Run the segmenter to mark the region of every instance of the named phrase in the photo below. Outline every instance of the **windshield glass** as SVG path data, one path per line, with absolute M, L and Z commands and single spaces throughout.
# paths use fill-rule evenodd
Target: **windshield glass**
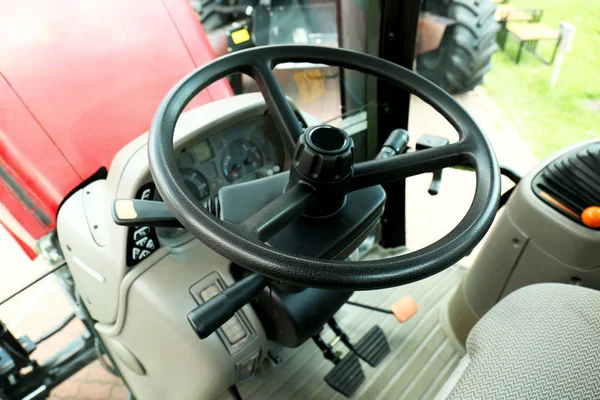
M 338 2 L 330 1 L 295 1 L 261 3 L 243 8 L 243 13 L 223 15 L 221 7 L 201 6 L 196 8 L 217 54 L 226 54 L 250 47 L 257 46 L 290 44 L 340 47 L 365 52 L 367 47 L 367 33 L 368 5 L 366 0 L 358 0 Z M 275 72 L 277 78 L 287 96 L 302 110 L 316 117 L 321 121 L 332 124 L 340 124 L 343 116 L 349 117 L 365 111 L 369 102 L 366 97 L 366 77 L 362 74 L 330 66 L 305 63 L 288 63 L 277 65 Z M 250 77 L 241 76 L 229 77 L 233 90 L 237 94 L 259 91 Z M 377 102 L 374 97 L 369 104 L 373 105 Z M 226 21 L 232 21 L 227 26 Z

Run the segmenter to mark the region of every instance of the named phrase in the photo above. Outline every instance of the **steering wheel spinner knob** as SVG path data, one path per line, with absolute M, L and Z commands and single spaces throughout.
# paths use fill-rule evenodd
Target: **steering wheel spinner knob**
M 342 208 L 345 202 L 345 180 L 351 177 L 352 168 L 354 161 L 354 144 L 349 135 L 341 129 L 328 125 L 319 125 L 308 128 L 298 140 L 293 156 L 293 163 L 287 188 L 290 188 L 302 181 L 316 188 L 318 194 L 311 208 L 305 215 L 316 217 L 325 217 L 336 213 Z
M 339 181 L 348 176 L 352 169 L 354 148 L 352 139 L 342 130 L 338 128 L 326 125 L 318 125 L 307 129 L 305 133 L 299 139 L 294 152 L 294 167 L 304 178 L 320 182 L 334 182 Z

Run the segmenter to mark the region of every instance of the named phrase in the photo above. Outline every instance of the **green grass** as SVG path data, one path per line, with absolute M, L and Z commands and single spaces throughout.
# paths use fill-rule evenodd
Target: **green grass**
M 534 57 L 525 52 L 520 64 L 516 65 L 500 50 L 493 56 L 493 69 L 486 76 L 484 85 L 488 93 L 493 97 L 531 146 L 536 156 L 543 158 L 564 147 L 582 140 L 600 137 L 600 109 L 592 110 L 585 101 L 600 103 L 600 0 L 511 0 L 511 3 L 521 8 L 541 8 L 545 11 L 541 21 L 558 30 L 559 21 L 564 20 L 575 24 L 576 30 L 572 52 L 565 55 L 558 81 L 554 89 L 550 89 L 550 82 L 554 66 L 547 66 Z M 516 52 L 516 45 L 508 38 L 508 51 Z M 550 52 L 550 43 L 542 45 L 540 41 L 540 51 Z

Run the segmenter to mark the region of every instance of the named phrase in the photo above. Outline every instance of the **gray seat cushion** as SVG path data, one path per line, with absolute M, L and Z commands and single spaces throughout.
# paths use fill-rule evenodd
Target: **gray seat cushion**
M 600 399 L 600 292 L 586 288 L 563 284 L 545 283 L 525 287 L 509 295 L 490 310 L 474 327 L 467 340 L 467 350 L 471 360 L 464 373 L 450 394 L 449 399 Z

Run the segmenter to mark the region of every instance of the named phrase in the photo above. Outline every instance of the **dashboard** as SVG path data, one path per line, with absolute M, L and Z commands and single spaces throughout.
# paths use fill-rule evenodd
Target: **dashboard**
M 224 186 L 273 175 L 286 169 L 286 158 L 280 138 L 270 114 L 265 114 L 251 117 L 225 128 L 221 129 L 207 137 L 195 138 L 176 149 L 178 166 L 186 185 L 198 201 L 203 203 L 210 210 L 220 189 Z M 187 232 L 182 228 L 166 228 L 136 227 L 129 230 L 127 242 L 126 263 L 128 267 L 134 266 L 157 250 L 161 243 L 171 245 L 178 244 Z M 144 200 L 162 200 L 153 183 L 150 182 L 139 188 L 135 197 Z
M 268 115 L 254 116 L 243 123 L 237 124 L 223 130 L 208 138 L 198 142 L 193 142 L 179 151 L 178 156 L 179 168 L 186 184 L 190 190 L 198 200 L 205 201 L 217 195 L 220 188 L 226 185 L 273 175 L 281 171 L 284 167 L 285 157 L 279 136 L 275 128 L 272 118 Z

